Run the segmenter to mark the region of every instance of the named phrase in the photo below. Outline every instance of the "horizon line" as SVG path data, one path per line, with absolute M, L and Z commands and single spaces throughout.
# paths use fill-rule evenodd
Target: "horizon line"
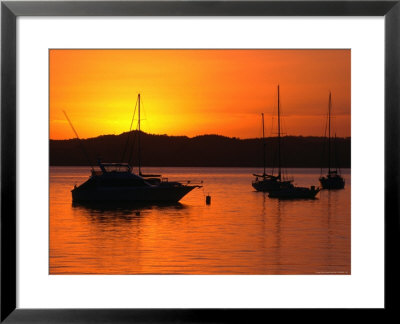
M 157 136 L 180 137 L 185 137 L 190 139 L 203 136 L 218 136 L 233 139 L 245 140 L 258 139 L 262 138 L 263 137 L 258 137 L 242 138 L 234 136 L 229 136 L 211 133 L 192 136 L 191 137 L 187 135 L 174 135 L 162 134 L 148 133 L 141 130 L 140 131 L 141 133 L 149 135 Z M 85 140 L 92 139 L 104 136 L 120 136 L 124 134 L 135 132 L 138 132 L 138 130 L 134 130 L 130 131 L 124 132 L 117 134 L 103 134 L 91 137 L 83 138 L 78 138 L 81 140 Z M 306 137 L 323 138 L 327 136 L 304 135 L 294 135 L 284 134 L 286 135 L 281 135 L 281 137 Z M 71 137 L 73 138 L 55 139 L 49 138 L 49 140 L 56 141 L 64 141 L 78 139 L 77 137 Z M 335 138 L 339 138 L 346 139 L 351 138 L 351 136 L 339 136 Z M 277 137 L 277 135 L 275 136 L 266 136 L 265 139 L 269 138 L 273 138 Z

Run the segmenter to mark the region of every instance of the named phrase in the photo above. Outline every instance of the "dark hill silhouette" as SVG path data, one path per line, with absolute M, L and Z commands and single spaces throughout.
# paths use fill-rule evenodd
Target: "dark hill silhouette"
M 217 135 L 204 135 L 191 138 L 184 136 L 153 135 L 141 132 L 141 153 L 143 166 L 183 166 L 216 167 L 262 167 L 262 138 L 246 139 L 231 138 Z M 100 158 L 103 162 L 128 162 L 137 166 L 137 131 L 132 132 L 115 135 L 107 135 L 81 140 L 81 143 L 86 150 L 93 164 Z M 326 139 L 322 137 L 285 136 L 282 141 L 283 163 L 285 167 L 316 167 L 327 166 L 327 160 L 323 158 L 323 152 L 327 150 Z M 68 140 L 50 140 L 50 166 L 89 165 L 77 139 Z M 350 138 L 337 138 L 335 148 L 337 159 L 340 167 L 350 167 Z M 277 138 L 266 138 L 266 162 L 268 166 L 276 165 Z

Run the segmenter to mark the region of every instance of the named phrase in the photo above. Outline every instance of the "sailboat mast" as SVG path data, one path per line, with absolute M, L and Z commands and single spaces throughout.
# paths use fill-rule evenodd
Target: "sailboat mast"
M 329 96 L 328 113 L 328 174 L 332 173 L 331 172 L 331 92 L 329 92 Z
M 141 175 L 141 151 L 140 140 L 141 130 L 140 126 L 141 118 L 140 99 L 140 92 L 138 95 L 138 167 L 139 175 Z
M 265 137 L 264 128 L 264 113 L 262 113 L 262 126 L 263 142 L 263 176 L 267 175 L 266 174 L 266 157 L 265 159 L 266 149 Z
M 336 137 L 336 133 L 335 131 L 334 140 L 334 167 L 337 174 L 338 169 L 337 156 L 337 144 Z
M 280 101 L 279 84 L 277 88 L 278 94 L 278 133 L 278 179 L 281 180 L 281 141 L 280 122 Z

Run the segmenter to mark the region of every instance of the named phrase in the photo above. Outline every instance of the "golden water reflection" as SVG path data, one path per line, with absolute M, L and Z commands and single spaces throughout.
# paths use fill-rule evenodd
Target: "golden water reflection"
M 325 274 L 350 274 L 350 174 L 345 172 L 346 186 L 345 190 L 321 191 L 316 200 L 281 200 L 268 198 L 267 194 L 255 192 L 251 186 L 252 169 L 212 168 L 147 168 L 152 172 L 160 172 L 172 179 L 203 179 L 206 189 L 196 189 L 177 204 L 167 205 L 151 205 L 123 204 L 118 206 L 106 204 L 72 204 L 70 191 L 75 183 L 80 183 L 88 177 L 88 169 L 83 167 L 51 167 L 50 172 L 50 274 Z M 304 185 L 318 184 L 319 170 L 298 169 L 292 171 L 297 183 Z M 212 197 L 211 205 L 205 205 L 205 196 L 208 192 Z

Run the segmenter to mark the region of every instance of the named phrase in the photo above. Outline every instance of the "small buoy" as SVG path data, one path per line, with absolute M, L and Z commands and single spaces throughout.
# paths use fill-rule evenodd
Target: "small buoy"
M 208 195 L 206 197 L 206 204 L 209 205 L 211 204 L 211 197 L 212 196 Z
M 140 216 L 140 211 L 136 211 L 135 215 L 136 213 L 136 216 Z

